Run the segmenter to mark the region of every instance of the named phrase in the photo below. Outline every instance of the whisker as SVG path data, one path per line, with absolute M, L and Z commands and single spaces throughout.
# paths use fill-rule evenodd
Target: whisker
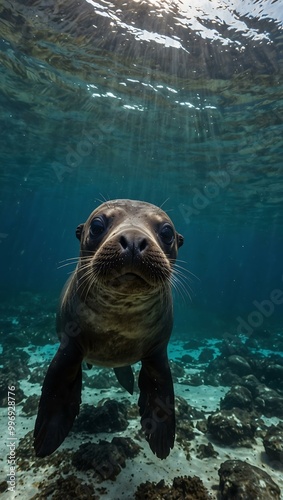
M 175 276 L 176 276 L 185 280 L 189 283 L 194 283 L 194 281 L 191 277 L 184 274 L 183 270 L 177 269 L 179 268 L 174 268 L 173 271 Z
M 176 278 L 177 279 L 185 284 L 189 287 L 189 283 L 193 283 L 193 280 L 189 277 L 191 276 L 187 276 L 182 272 L 184 271 L 179 269 L 173 268 L 172 273 Z
M 86 278 L 92 275 L 92 274 L 91 270 L 87 271 L 83 274 L 83 275 L 79 277 L 77 281 L 80 286 L 81 284 L 81 283 L 85 281 Z
M 160 276 L 162 284 L 160 288 L 159 293 L 160 297 L 164 300 L 165 298 L 165 302 L 166 311 L 168 311 L 170 306 L 170 303 L 168 294 L 166 293 L 165 292 L 168 287 L 168 281 L 170 284 L 170 272 L 165 272 L 165 274 L 164 276 Z
M 92 287 L 96 280 L 96 274 L 93 274 L 93 276 L 91 280 L 90 281 L 89 287 L 88 288 L 86 292 L 85 300 L 87 300 L 87 298 Z
M 162 210 L 162 208 L 167 202 L 168 200 L 169 202 L 170 197 L 166 198 L 164 202 L 161 204 L 159 208 L 161 208 Z
M 57 267 L 57 269 L 59 269 L 66 266 L 73 264 L 75 264 L 80 261 L 84 261 L 89 259 L 89 257 L 88 256 L 84 256 L 80 257 L 81 256 L 75 256 L 77 257 L 73 257 L 65 259 L 61 261 L 58 262 L 63 265 Z M 68 261 L 70 262 L 67 262 Z
M 88 284 L 89 282 L 89 278 L 91 277 L 91 273 L 89 272 L 87 273 L 86 273 L 81 277 L 82 281 L 81 282 L 77 288 L 78 292 L 81 288 L 82 295 L 85 299 L 86 297 L 85 292 Z M 90 281 L 92 281 L 91 279 Z
M 57 267 L 57 269 L 60 269 L 69 265 L 74 265 L 78 262 L 74 261 L 72 262 L 66 263 L 62 265 Z
M 74 262 L 67 263 L 57 267 L 57 269 L 60 269 L 69 265 L 78 265 L 79 261 L 78 262 L 74 261 Z M 87 269 L 85 268 L 89 267 L 89 258 L 86 262 L 86 263 L 79 267 L 80 270 Z
M 183 282 L 179 280 L 176 276 L 172 275 L 171 279 L 170 281 L 173 288 L 181 297 L 184 303 L 186 303 L 187 302 L 186 297 L 188 297 L 192 302 L 192 298 L 190 293 L 187 289 L 187 288 Z
M 179 262 L 187 263 L 185 262 L 187 261 L 180 261 L 178 258 L 178 261 L 173 263 L 174 268 L 176 267 L 185 272 L 189 274 L 199 281 L 200 281 L 200 278 L 193 273 L 185 267 L 180 265 Z
M 194 292 L 192 288 L 188 283 L 193 283 L 191 276 L 198 278 L 186 268 L 175 262 L 172 267 L 172 275 L 170 281 L 173 287 L 181 296 L 183 300 L 187 297 L 192 301 L 192 295 L 194 295 Z
M 75 260 L 79 259 L 79 256 L 74 257 L 68 258 L 67 258 L 63 260 L 59 261 L 59 263 L 63 263 L 67 261 Z
M 90 260 L 89 262 L 89 258 L 87 261 L 83 263 L 84 264 L 78 267 L 80 268 L 77 268 L 81 271 L 84 270 L 88 268 L 92 268 L 92 264 Z
M 78 281 L 78 284 L 80 281 L 83 282 L 89 277 L 93 275 L 93 271 L 92 268 L 87 269 L 87 268 L 83 271 L 86 271 L 82 274 L 83 275 L 79 277 L 77 281 Z M 80 284 L 81 286 L 81 283 Z
M 173 277 L 172 277 L 170 281 L 173 291 L 174 292 L 180 296 L 183 302 L 185 301 L 184 295 L 183 292 L 178 286 Z
M 82 275 L 78 278 L 78 282 L 79 281 L 85 278 L 88 274 L 92 272 L 92 265 L 91 267 L 90 263 L 88 263 L 81 266 L 78 269 L 79 272 L 82 272 Z
M 102 204 L 106 203 L 106 205 L 110 200 L 109 194 L 107 199 L 102 193 L 101 193 L 98 194 L 100 195 L 102 199 L 98 198 L 95 198 L 95 200 L 93 200 Z M 108 207 L 109 209 L 109 206 Z
M 59 261 L 59 263 L 63 263 L 67 261 L 81 259 L 83 260 L 89 258 L 88 256 L 82 256 L 80 257 L 79 255 L 74 257 L 63 259 L 65 260 Z

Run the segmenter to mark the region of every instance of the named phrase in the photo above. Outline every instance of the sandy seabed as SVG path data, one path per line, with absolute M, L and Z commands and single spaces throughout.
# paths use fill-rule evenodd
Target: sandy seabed
M 220 445 L 195 427 L 194 431 L 195 437 L 189 444 L 189 458 L 186 458 L 186 452 L 179 443 L 177 438 L 174 448 L 167 459 L 161 460 L 153 455 L 146 441 L 142 438 L 137 441 L 137 434 L 140 428 L 139 418 L 130 418 L 128 428 L 124 432 L 88 434 L 77 432 L 71 432 L 59 449 L 60 453 L 65 450 L 76 451 L 82 443 L 106 440 L 110 442 L 114 436 L 131 437 L 142 448 L 134 459 L 127 459 L 126 465 L 113 481 L 109 479 L 99 483 L 90 471 L 82 472 L 67 464 L 63 460 L 59 467 L 50 460 L 50 464 L 42 463 L 31 451 L 29 456 L 25 457 L 29 466 L 25 465 L 25 471 L 16 466 L 16 485 L 14 491 L 6 491 L 0 494 L 2 500 L 16 499 L 49 498 L 41 494 L 42 482 L 46 485 L 60 475 L 64 477 L 73 474 L 84 482 L 93 486 L 97 498 L 119 500 L 133 500 L 138 486 L 146 481 L 158 482 L 163 480 L 170 485 L 175 476 L 199 476 L 213 500 L 220 498 L 218 469 L 223 461 L 238 459 L 258 467 L 267 472 L 283 492 L 283 467 L 273 468 L 265 453 L 261 439 L 257 437 L 251 448 L 243 447 L 232 447 Z M 230 388 L 222 386 L 217 387 L 205 385 L 194 386 L 175 383 L 175 395 L 183 398 L 192 406 L 208 415 L 218 409 L 220 400 Z M 95 406 L 100 400 L 108 398 L 118 401 L 128 400 L 132 406 L 137 403 L 138 395 L 137 389 L 132 397 L 119 387 L 113 387 L 109 389 L 91 389 L 85 385 L 82 394 L 82 403 L 87 403 Z M 0 483 L 6 480 L 10 470 L 7 461 L 9 437 L 7 408 L 0 408 L 0 457 Z M 35 415 L 28 417 L 22 412 L 22 402 L 16 406 L 16 448 L 15 453 L 17 461 L 17 446 L 21 438 L 34 429 Z M 54 344 L 43 347 L 32 346 L 24 349 L 30 356 L 28 364 L 31 369 L 51 359 L 56 350 Z M 218 453 L 217 457 L 201 459 L 197 457 L 197 448 L 202 444 L 207 444 L 212 441 L 214 450 Z M 41 386 L 24 379 L 19 383 L 26 396 L 35 394 L 40 395 Z M 170 343 L 169 354 L 170 359 L 178 359 L 183 354 L 181 342 Z M 262 417 L 267 426 L 279 423 L 279 418 Z M 195 367 L 186 369 L 187 373 L 197 371 Z M 190 355 L 197 357 L 199 352 L 190 352 Z M 95 373 L 95 366 L 91 372 Z

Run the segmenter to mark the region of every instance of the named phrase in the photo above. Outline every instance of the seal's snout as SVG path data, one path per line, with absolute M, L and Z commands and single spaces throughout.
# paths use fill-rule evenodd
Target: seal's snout
M 121 248 L 121 252 L 126 255 L 131 255 L 129 256 L 135 257 L 140 256 L 145 250 L 148 246 L 148 242 L 146 238 L 142 235 L 138 235 L 135 233 L 129 233 L 125 234 L 121 235 L 119 241 Z

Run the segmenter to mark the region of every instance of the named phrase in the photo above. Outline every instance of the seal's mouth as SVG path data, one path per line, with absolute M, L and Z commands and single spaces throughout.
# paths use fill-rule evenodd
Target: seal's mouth
M 147 284 L 147 280 L 138 274 L 130 272 L 126 272 L 116 277 L 110 281 L 110 285 L 115 286 L 131 284 L 132 285 L 136 285 Z
M 137 278 L 140 278 L 137 274 L 129 272 L 130 273 L 126 273 L 122 275 L 118 278 L 120 281 L 121 282 L 133 281 L 134 280 Z

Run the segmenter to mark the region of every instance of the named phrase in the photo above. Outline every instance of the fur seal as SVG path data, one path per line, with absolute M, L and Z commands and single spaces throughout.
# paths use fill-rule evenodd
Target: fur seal
M 131 364 L 141 361 L 142 365 L 138 382 L 140 393 L 138 401 L 142 427 L 151 449 L 161 460 L 167 457 L 174 445 L 175 433 L 174 391 L 167 353 L 167 347 L 173 323 L 171 280 L 178 249 L 183 243 L 183 237 L 177 233 L 172 222 L 166 213 L 156 206 L 145 202 L 119 199 L 106 202 L 94 210 L 85 223 L 78 226 L 75 234 L 80 241 L 80 255 L 76 269 L 63 290 L 57 315 L 57 331 L 61 344 L 49 367 L 43 384 L 34 433 L 34 445 L 37 456 L 44 457 L 54 452 L 66 438 L 79 411 L 81 400 L 82 372 L 82 361 L 101 366 L 114 368 L 118 381 L 129 393 L 133 393 L 134 380 Z

